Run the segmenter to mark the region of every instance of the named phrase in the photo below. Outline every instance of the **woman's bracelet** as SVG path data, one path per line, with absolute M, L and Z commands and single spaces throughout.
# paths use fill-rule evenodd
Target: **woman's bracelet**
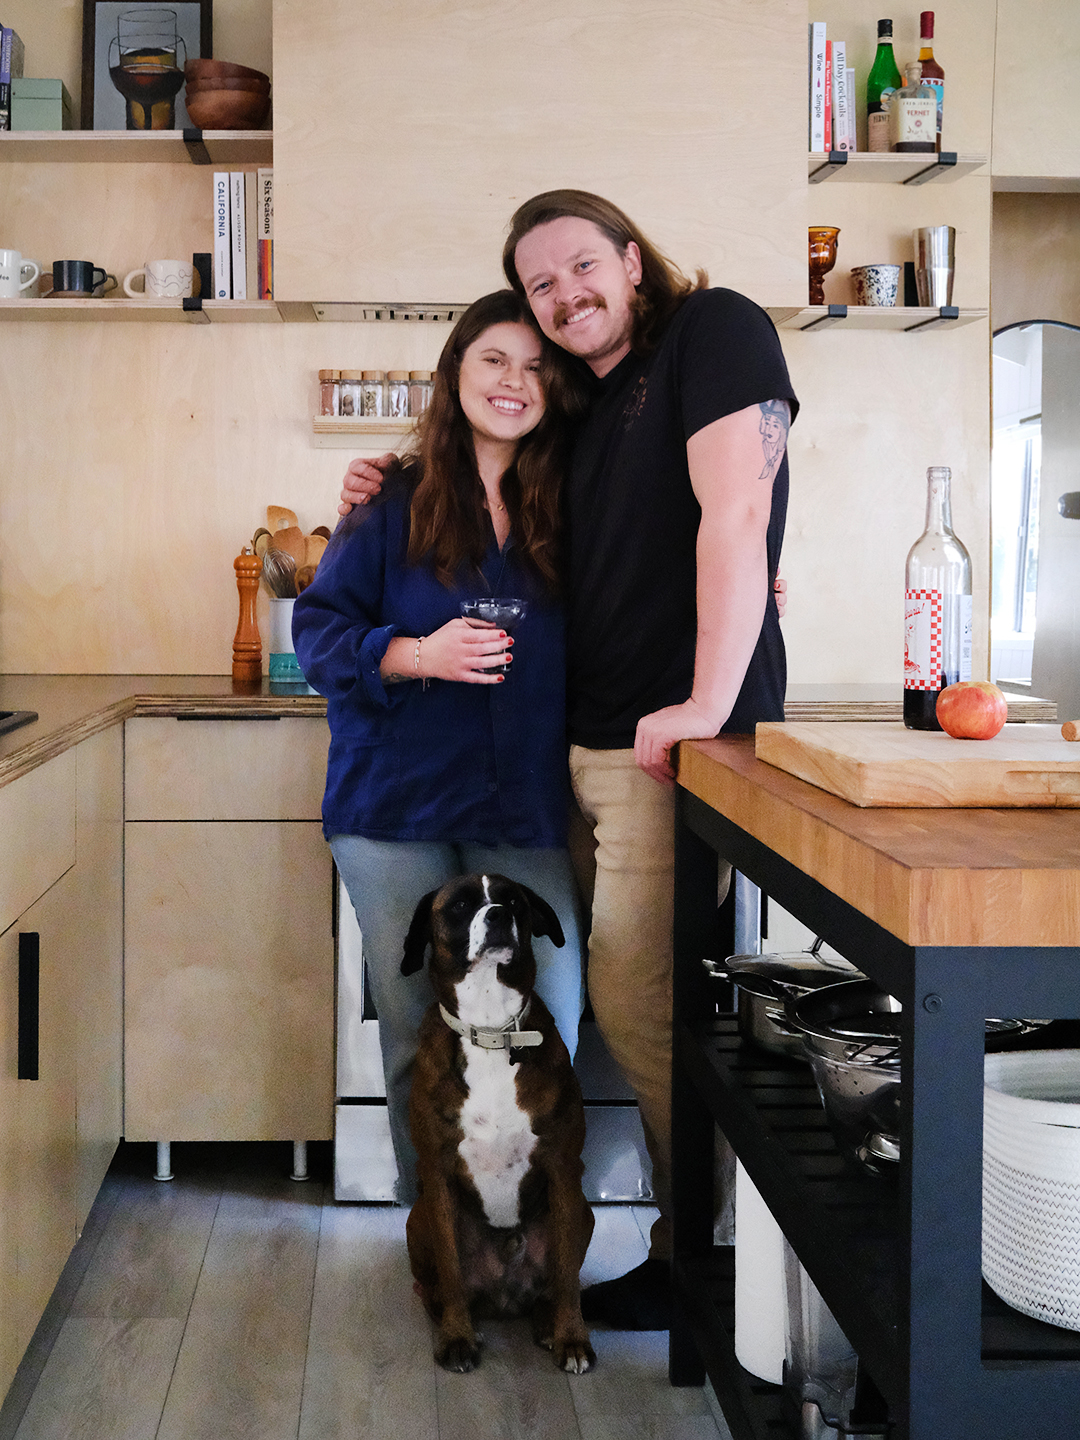
M 425 636 L 420 636 L 416 641 L 414 653 L 414 670 L 416 678 L 421 679 L 422 683 L 422 687 L 426 690 L 428 687 L 428 678 L 420 676 L 420 658 L 421 646 Z

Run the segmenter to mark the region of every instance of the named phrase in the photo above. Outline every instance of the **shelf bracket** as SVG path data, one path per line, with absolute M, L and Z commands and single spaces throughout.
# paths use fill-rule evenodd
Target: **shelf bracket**
M 848 314 L 848 306 L 839 304 L 828 304 L 827 313 L 821 316 L 804 326 L 799 327 L 803 332 L 824 327 L 845 320 Z
M 934 163 L 902 182 L 905 185 L 920 185 L 939 178 L 958 164 L 958 152 L 942 152 L 937 155 Z
M 210 324 L 209 314 L 203 309 L 202 296 L 195 297 L 183 297 L 182 302 L 183 311 L 188 315 L 191 323 L 200 324 Z
M 810 173 L 808 177 L 808 184 L 818 184 L 828 179 L 838 170 L 847 164 L 848 158 L 848 151 L 830 150 L 827 161 Z
M 938 315 L 919 322 L 911 326 L 905 327 L 905 333 L 910 333 L 931 328 L 957 320 L 959 316 L 959 308 L 951 305 L 941 307 Z
M 185 127 L 182 132 L 184 144 L 189 158 L 195 165 L 208 165 L 213 163 L 203 139 L 203 132 L 200 128 Z

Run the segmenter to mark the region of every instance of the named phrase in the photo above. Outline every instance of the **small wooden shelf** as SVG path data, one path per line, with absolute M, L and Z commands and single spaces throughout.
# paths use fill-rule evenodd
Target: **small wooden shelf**
M 956 307 L 879 307 L 835 305 L 792 307 L 767 307 L 767 311 L 777 328 L 807 331 L 822 330 L 838 326 L 849 329 L 898 331 L 917 333 L 948 327 L 953 328 L 988 318 L 988 309 L 960 309 Z
M 189 130 L 162 131 L 0 131 L 0 162 L 117 163 L 191 163 L 223 165 L 271 165 L 273 160 L 273 132 L 244 130 L 228 131 Z
M 918 185 L 930 182 L 955 180 L 985 166 L 989 158 L 983 154 L 943 152 L 937 155 L 914 155 L 883 153 L 829 151 L 808 154 L 808 178 L 810 185 L 829 181 Z
M 282 323 L 282 315 L 273 301 L 237 301 L 227 300 L 207 301 L 202 307 L 185 309 L 183 299 L 155 298 L 82 298 L 0 299 L 0 320 L 59 321 L 109 321 L 196 324 L 217 323 Z
M 369 442 L 380 442 L 387 448 L 393 448 L 415 429 L 417 419 L 382 417 L 376 418 L 329 416 L 315 415 L 312 422 L 314 446 L 318 448 L 365 448 Z

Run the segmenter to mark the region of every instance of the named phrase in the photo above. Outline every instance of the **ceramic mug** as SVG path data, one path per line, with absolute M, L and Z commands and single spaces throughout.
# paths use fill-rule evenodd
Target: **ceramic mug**
M 0 298 L 17 298 L 32 287 L 40 275 L 40 268 L 34 261 L 23 258 L 20 253 L 9 249 L 0 249 Z M 32 272 L 27 278 L 27 271 Z
M 851 272 L 854 282 L 857 305 L 888 307 L 896 306 L 897 301 L 901 266 L 894 264 L 874 264 L 854 268 Z
M 192 297 L 195 271 L 192 263 L 173 259 L 148 260 L 145 265 L 129 273 L 124 279 L 123 287 L 126 294 L 134 298 L 150 297 L 159 298 Z M 142 277 L 141 287 L 135 284 Z
M 55 261 L 52 270 L 52 296 L 82 297 L 91 296 L 99 297 L 117 286 L 117 278 L 89 261 Z

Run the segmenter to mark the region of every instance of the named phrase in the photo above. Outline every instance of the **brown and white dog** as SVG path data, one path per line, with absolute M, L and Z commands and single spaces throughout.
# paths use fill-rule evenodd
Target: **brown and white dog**
M 580 1309 L 579 1273 L 595 1223 L 581 1186 L 585 1123 L 580 1087 L 549 1010 L 533 990 L 536 970 L 531 935 L 547 935 L 560 947 L 565 939 L 554 909 L 532 891 L 500 875 L 473 874 L 454 879 L 419 903 L 405 943 L 404 975 L 420 970 L 430 945 L 429 972 L 436 999 L 422 1023 L 411 1091 L 410 1122 L 418 1160 L 419 1196 L 407 1220 L 407 1241 L 416 1287 L 438 1329 L 434 1358 L 448 1371 L 470 1372 L 480 1360 L 475 1317 L 531 1315 L 534 1339 L 553 1351 L 555 1362 L 566 1372 L 583 1373 L 596 1362 Z

